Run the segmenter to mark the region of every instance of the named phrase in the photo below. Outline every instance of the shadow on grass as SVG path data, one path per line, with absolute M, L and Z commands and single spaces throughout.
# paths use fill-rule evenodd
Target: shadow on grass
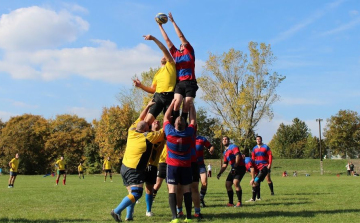
M 338 210 L 325 210 L 309 211 L 311 210 L 303 211 L 305 210 L 297 211 L 271 211 L 255 213 L 247 213 L 242 207 L 241 212 L 237 213 L 210 214 L 206 214 L 205 218 L 209 219 L 213 218 L 214 219 L 224 218 L 228 219 L 235 218 L 250 218 L 257 219 L 273 217 L 298 217 L 309 218 L 316 217 L 314 216 L 321 214 L 319 215 L 329 214 L 329 215 L 342 213 L 340 214 L 351 213 L 359 213 L 360 209 L 352 209 L 342 210 L 344 209 Z
M 286 193 L 281 195 L 313 195 L 311 196 L 316 195 L 323 195 L 332 194 L 330 193 L 316 192 L 312 192 L 314 193 Z
M 260 201 L 262 202 L 247 203 L 243 203 L 245 204 L 244 208 L 249 207 L 249 206 L 254 207 L 253 205 L 260 206 L 269 206 L 286 205 L 288 206 L 293 205 L 298 205 L 309 204 L 313 202 L 310 202 L 278 202 L 274 202 L 270 203 L 264 202 Z M 218 207 L 229 208 L 233 208 L 231 207 L 225 207 L 225 202 L 224 204 L 216 205 L 211 205 L 211 207 Z M 210 208 L 210 205 L 209 206 Z
M 1 222 L 11 223 L 15 222 L 22 223 L 52 223 L 69 222 L 90 222 L 93 220 L 89 219 L 61 219 L 53 220 L 41 219 L 31 220 L 23 218 L 0 218 L 0 222 L 3 223 Z

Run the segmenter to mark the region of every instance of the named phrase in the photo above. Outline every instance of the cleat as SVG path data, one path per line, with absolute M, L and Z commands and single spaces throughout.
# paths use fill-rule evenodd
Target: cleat
M 185 216 L 184 215 L 182 211 L 177 214 L 177 218 L 181 218 Z
M 192 219 L 187 219 L 187 218 L 183 221 L 187 223 L 193 222 L 192 221 Z
M 154 215 L 153 212 L 146 212 L 146 216 L 148 217 L 152 217 Z
M 274 195 L 274 192 L 271 192 L 271 195 Z
M 256 201 L 261 201 L 261 198 L 256 198 Z
M 125 218 L 125 221 L 133 221 L 133 218 Z
M 201 213 L 197 214 L 195 212 L 194 217 L 195 218 L 196 218 L 200 220 L 201 219 L 203 219 L 203 215 Z
M 111 214 L 111 215 L 114 219 L 116 222 L 122 222 L 121 217 L 121 215 L 115 213 L 113 209 L 110 214 Z
M 252 199 L 245 201 L 248 202 L 255 202 L 255 200 L 251 198 Z
M 242 206 L 241 202 L 239 202 L 233 207 L 242 207 Z
M 177 217 L 176 219 L 174 219 L 169 223 L 180 223 L 180 221 Z
M 234 204 L 230 203 L 229 203 L 225 206 L 228 207 L 234 207 Z
M 200 200 L 201 205 L 203 208 L 206 207 L 205 203 L 203 199 Z

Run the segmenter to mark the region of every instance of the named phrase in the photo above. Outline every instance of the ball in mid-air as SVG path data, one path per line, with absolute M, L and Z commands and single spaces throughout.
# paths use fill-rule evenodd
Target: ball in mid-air
M 164 24 L 167 23 L 168 19 L 168 16 L 164 13 L 158 13 L 155 17 L 156 22 L 160 24 Z

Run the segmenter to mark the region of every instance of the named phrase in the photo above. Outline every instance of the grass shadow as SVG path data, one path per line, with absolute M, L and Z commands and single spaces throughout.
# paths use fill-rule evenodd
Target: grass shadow
M 52 223 L 69 222 L 90 222 L 93 220 L 89 219 L 59 219 L 55 220 L 51 219 L 52 220 L 44 219 L 37 219 L 33 220 L 22 218 L 0 218 L 0 223 L 4 222 L 9 223 L 17 222 L 20 223 Z

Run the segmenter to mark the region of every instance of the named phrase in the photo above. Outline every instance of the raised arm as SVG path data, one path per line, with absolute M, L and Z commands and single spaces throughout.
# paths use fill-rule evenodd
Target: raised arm
M 169 52 L 165 46 L 155 37 L 151 35 L 144 35 L 144 39 L 147 40 L 153 40 L 158 46 L 162 51 L 164 55 L 164 56 L 168 62 L 174 62 L 174 60 Z
M 140 88 L 145 91 L 149 93 L 154 94 L 156 90 L 156 85 L 152 85 L 151 87 L 148 87 L 142 84 L 138 78 L 134 79 L 133 80 L 134 86 Z
M 176 32 L 176 33 L 180 39 L 181 43 L 184 45 L 188 43 L 188 41 L 187 41 L 179 27 L 177 25 L 173 18 L 172 14 L 171 13 L 170 11 L 168 15 L 168 16 L 170 20 L 173 24 L 174 28 Z
M 147 105 L 143 111 L 141 113 L 139 117 L 139 118 L 142 122 L 145 118 L 150 108 L 153 104 L 154 104 L 156 103 L 151 100 Z
M 162 24 L 158 23 L 161 33 L 169 49 L 173 46 L 173 44 L 169 38 L 167 34 L 162 26 Z
M 174 105 L 176 101 L 176 99 L 173 99 L 172 102 L 164 115 L 164 124 L 166 121 L 170 121 L 171 119 L 172 112 L 174 107 Z

